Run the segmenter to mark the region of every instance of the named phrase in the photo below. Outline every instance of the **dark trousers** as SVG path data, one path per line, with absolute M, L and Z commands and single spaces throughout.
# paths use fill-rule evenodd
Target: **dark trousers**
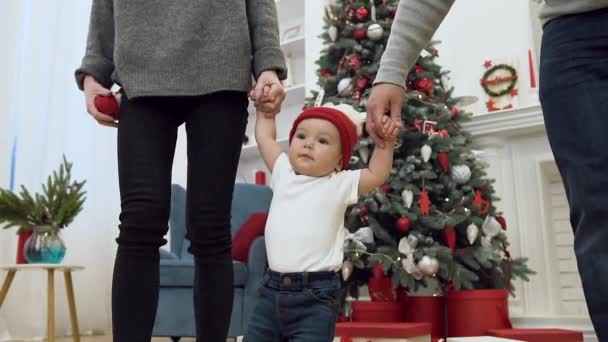
M 608 341 L 608 8 L 586 13 L 558 18 L 545 25 L 542 46 L 540 72 L 540 97 L 549 141 L 564 184 L 570 207 L 570 218 L 575 237 L 574 248 L 589 312 L 600 341 Z
M 244 338 L 244 342 L 331 342 L 334 338 L 335 324 L 337 317 L 337 297 L 341 282 L 338 274 L 334 272 L 288 273 L 280 273 L 268 271 L 259 290 L 259 297 Z
M 197 341 L 214 342 L 225 342 L 230 319 L 233 297 L 233 275 L 231 254 L 230 212 L 235 176 L 247 120 L 247 95 L 241 92 L 221 92 L 203 96 L 124 99 L 121 105 L 118 133 L 118 160 L 121 201 L 120 230 L 112 286 L 112 321 L 115 342 L 150 342 L 158 303 L 159 281 L 159 247 L 165 244 L 170 211 L 172 167 L 178 127 L 185 122 L 188 148 L 187 205 L 186 213 L 187 237 L 191 243 L 190 251 L 195 259 L 194 301 L 197 335 Z

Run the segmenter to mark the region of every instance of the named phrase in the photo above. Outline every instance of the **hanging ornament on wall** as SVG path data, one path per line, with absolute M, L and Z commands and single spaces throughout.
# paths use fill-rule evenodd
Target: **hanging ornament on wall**
M 456 183 L 461 185 L 466 183 L 470 180 L 471 176 L 471 172 L 470 168 L 466 165 L 454 165 L 451 169 L 451 177 Z
M 331 40 L 331 41 L 335 42 L 337 39 L 338 31 L 336 27 L 332 25 L 328 29 L 328 34 Z
M 420 259 L 418 263 L 418 267 L 423 274 L 427 276 L 435 276 L 439 269 L 439 262 L 436 258 L 425 255 Z
M 374 23 L 369 26 L 367 30 L 367 35 L 371 40 L 375 41 L 380 40 L 383 36 L 384 30 L 382 26 L 376 23 Z
M 473 245 L 477 238 L 478 237 L 479 229 L 475 224 L 471 224 L 466 228 L 467 239 L 469 243 L 469 244 Z
M 431 147 L 429 145 L 425 144 L 421 149 L 421 155 L 424 162 L 428 162 L 430 158 L 432 151 Z
M 352 78 L 345 78 L 341 80 L 340 80 L 337 87 L 338 93 L 338 95 L 343 97 L 347 97 L 351 95 L 353 90 L 353 82 Z
M 404 189 L 402 192 L 401 196 L 405 206 L 408 208 L 410 208 L 413 201 L 413 193 L 412 191 L 408 189 Z
M 352 262 L 347 260 L 343 263 L 341 271 L 342 278 L 345 282 L 346 281 L 349 279 L 353 272 L 354 268 L 354 266 Z

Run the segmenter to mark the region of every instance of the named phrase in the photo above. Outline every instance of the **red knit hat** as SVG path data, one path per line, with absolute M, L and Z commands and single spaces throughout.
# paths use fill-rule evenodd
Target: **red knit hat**
M 307 119 L 315 118 L 329 121 L 337 128 L 339 133 L 342 147 L 342 168 L 347 169 L 349 165 L 353 149 L 358 139 L 357 128 L 355 124 L 347 115 L 340 111 L 332 108 L 324 107 L 313 107 L 304 110 L 295 120 L 291 129 L 289 137 L 289 143 L 291 144 L 293 137 L 300 122 Z

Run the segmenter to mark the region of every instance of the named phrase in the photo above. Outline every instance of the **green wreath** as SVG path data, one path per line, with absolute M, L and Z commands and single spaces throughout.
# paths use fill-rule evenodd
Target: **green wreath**
M 499 97 L 510 93 L 515 87 L 518 78 L 517 71 L 512 66 L 505 64 L 500 64 L 490 67 L 484 74 L 480 82 L 481 85 L 487 95 L 494 97 Z M 488 87 L 488 80 L 490 76 L 497 70 L 507 70 L 512 76 L 507 79 L 510 81 L 508 87 L 498 92 L 491 91 Z

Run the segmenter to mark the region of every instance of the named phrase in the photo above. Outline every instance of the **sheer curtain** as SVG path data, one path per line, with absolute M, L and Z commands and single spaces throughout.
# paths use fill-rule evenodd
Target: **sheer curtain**
M 12 183 L 17 187 L 22 184 L 32 191 L 40 191 L 40 185 L 51 171 L 59 167 L 63 154 L 74 164 L 73 177 L 86 180 L 87 199 L 84 210 L 71 225 L 61 232 L 68 249 L 63 263 L 84 265 L 86 269 L 73 275 L 81 333 L 109 331 L 111 273 L 114 257 L 119 208 L 119 200 L 116 164 L 116 130 L 97 125 L 86 112 L 82 93 L 76 87 L 72 73 L 79 64 L 85 49 L 91 0 L 60 0 L 48 1 L 26 0 L 1 0 L 0 5 L 0 28 L 9 33 L 0 39 L 4 48 L 0 61 L 5 72 L 0 85 L 0 187 L 7 188 Z M 41 272 L 20 272 L 16 277 L 0 312 L 0 341 L 19 339 L 34 339 L 46 334 L 46 275 Z M 69 333 L 69 320 L 63 278 L 56 277 L 56 304 L 57 334 Z M 17 239 L 13 231 L 0 231 L 0 264 L 14 263 Z

